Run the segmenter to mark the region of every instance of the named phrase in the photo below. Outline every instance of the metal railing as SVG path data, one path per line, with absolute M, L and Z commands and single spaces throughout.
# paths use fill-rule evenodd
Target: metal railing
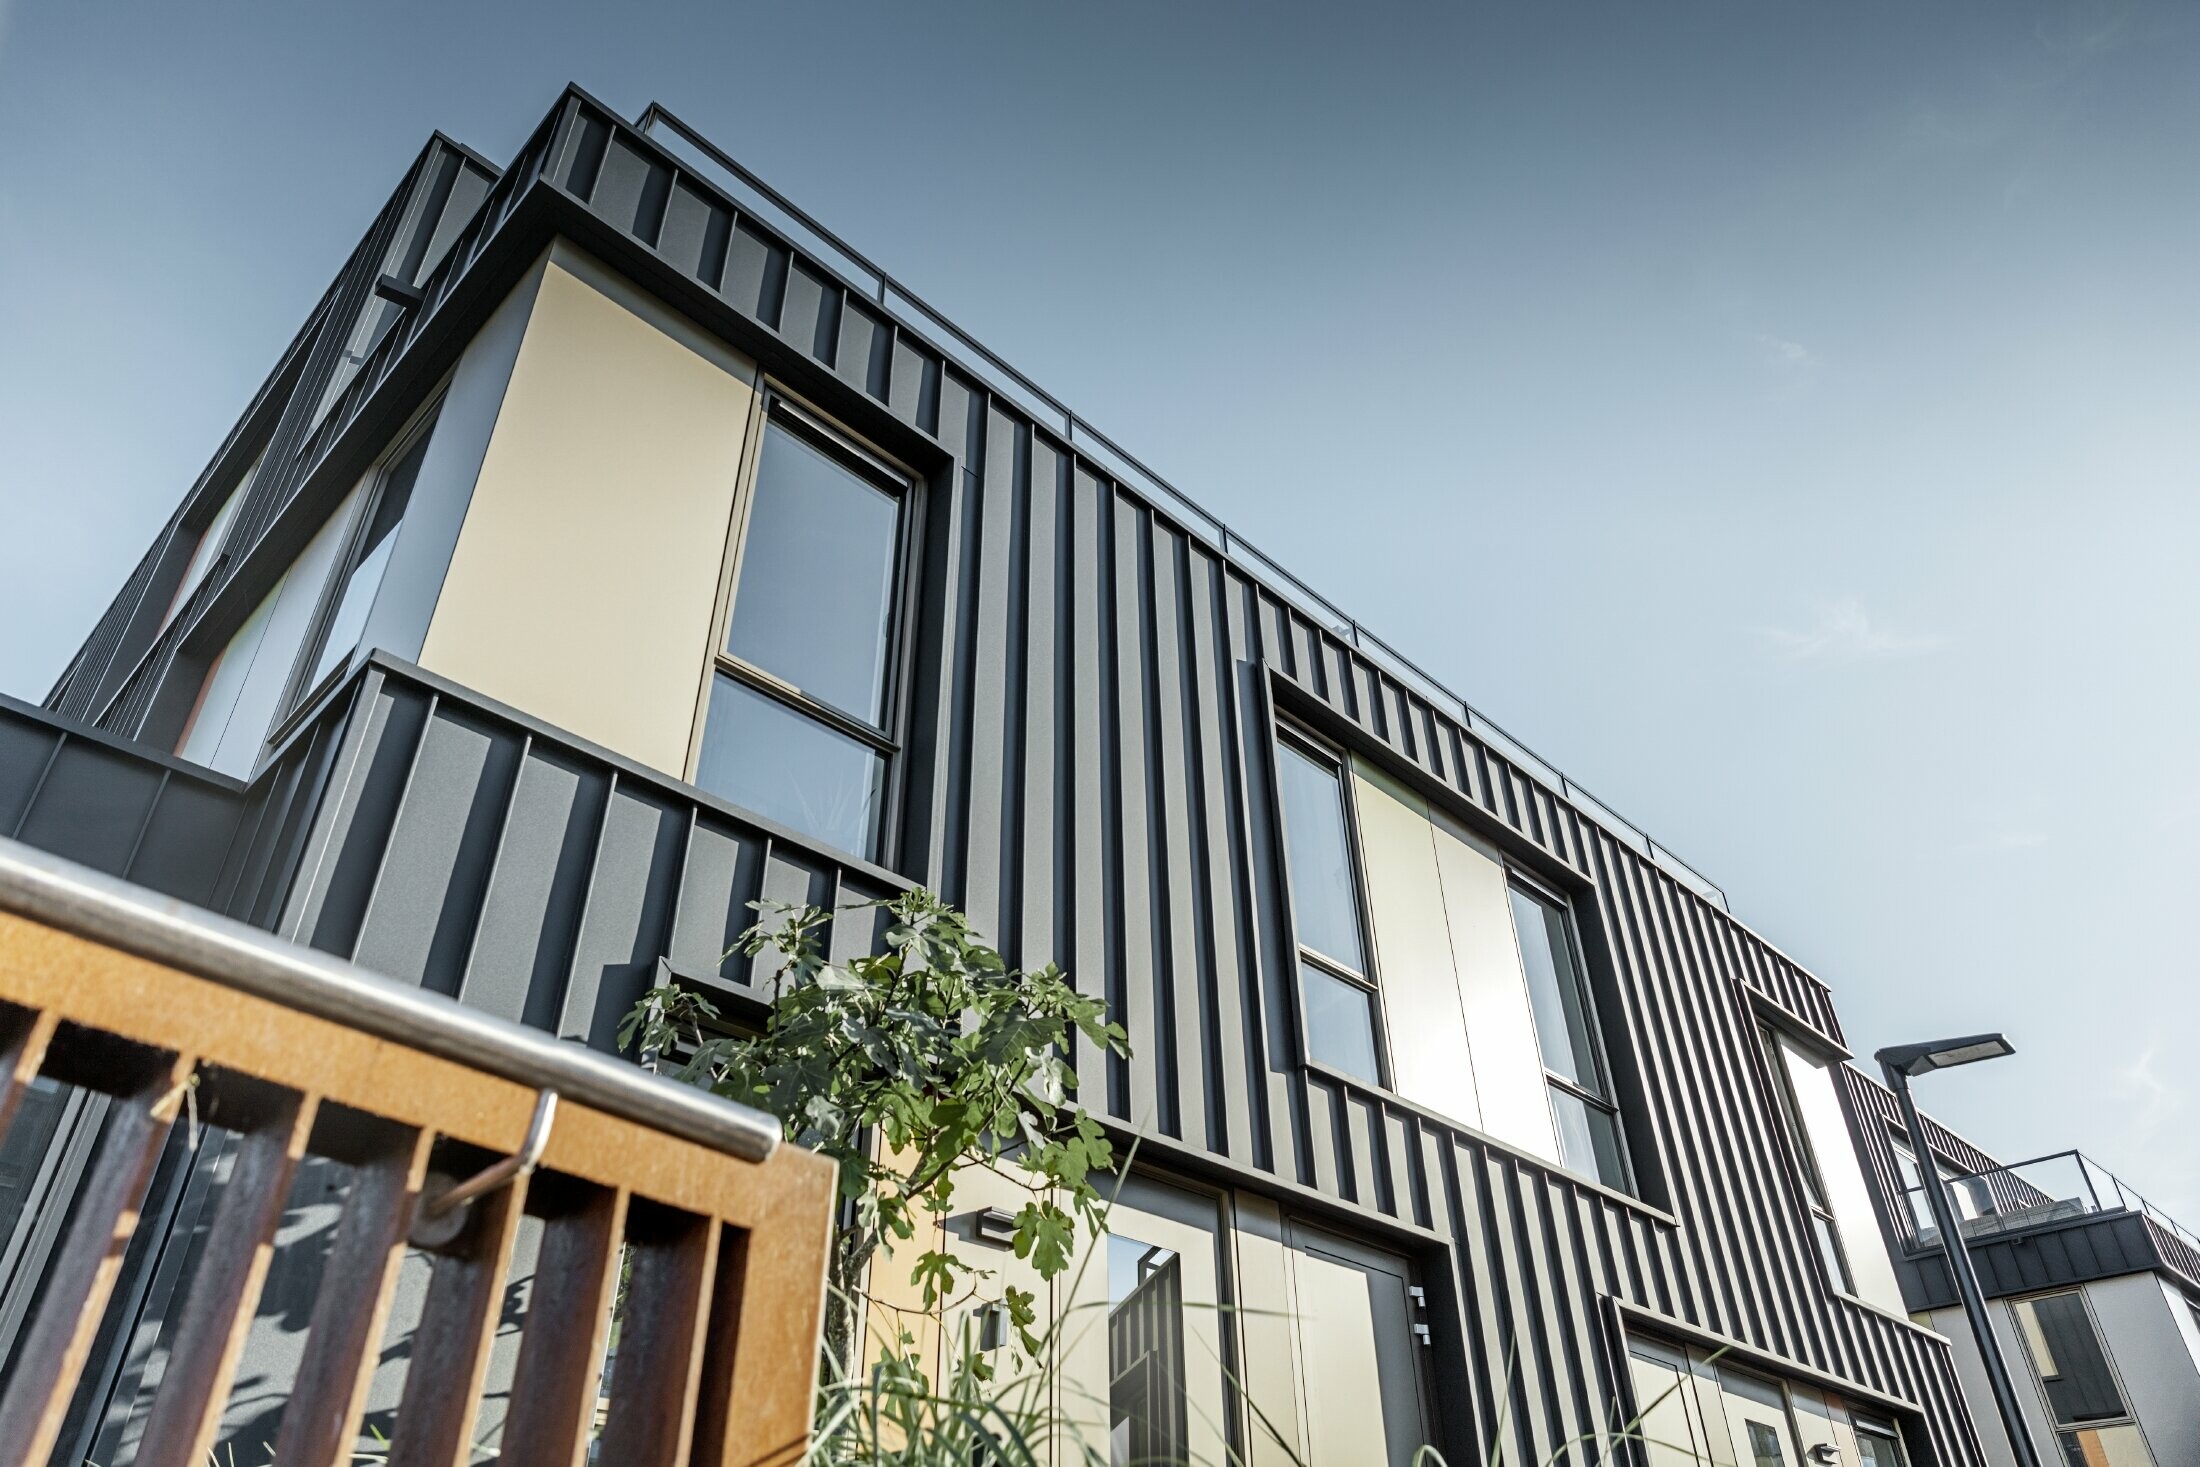
M 2200 1237 L 2093 1159 L 2074 1148 L 1979 1172 L 1956 1174 L 1945 1178 L 1966 1212 L 1960 1227 L 1966 1239 L 1994 1236 L 2080 1217 L 2124 1213 L 2142 1215 L 2193 1249 L 2200 1250 Z M 1938 1232 L 1931 1227 L 1921 1184 L 1904 1190 L 1920 1242 L 1934 1242 Z
M 593 1445 L 605 1462 L 790 1467 L 806 1453 L 836 1176 L 828 1161 L 781 1141 L 772 1118 L 337 961 L 10 841 L 0 841 L 0 1136 L 37 1087 L 103 1096 L 106 1115 L 0 1386 L 0 1462 L 31 1464 L 53 1460 L 76 1392 L 92 1361 L 154 1173 L 186 1115 L 194 1149 L 202 1126 L 229 1156 L 198 1263 L 161 1319 L 169 1362 L 146 1408 L 140 1467 L 201 1467 L 214 1451 L 275 1253 L 317 1244 L 285 1235 L 292 1183 L 305 1163 L 339 1167 L 348 1180 L 291 1375 L 253 1388 L 282 1398 L 275 1460 L 318 1467 L 352 1463 L 378 1366 L 407 1358 L 386 1451 L 390 1463 L 471 1461 L 524 1217 L 540 1226 L 516 1357 L 492 1387 L 508 1401 L 499 1460 L 577 1465 Z M 407 1253 L 425 1256 L 430 1271 L 420 1315 L 398 1344 L 391 1304 Z
M 687 167 L 717 186 L 760 222 L 799 240 L 818 262 L 916 336 L 954 343 L 956 361 L 1115 477 L 1175 506 L 1186 527 L 1224 559 L 1274 587 L 1304 611 L 1527 772 L 1555 789 L 1581 812 L 1650 860 L 1698 896 L 1731 913 L 1722 889 L 1513 735 L 1281 565 L 906 286 L 743 164 L 660 104 L 652 101 L 633 125 Z

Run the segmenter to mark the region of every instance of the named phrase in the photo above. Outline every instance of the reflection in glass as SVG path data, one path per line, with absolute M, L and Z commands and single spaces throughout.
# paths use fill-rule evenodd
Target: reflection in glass
M 1609 1111 L 1593 1105 L 1567 1090 L 1553 1086 L 1550 1094 L 1557 1126 L 1561 1166 L 1619 1189 L 1626 1185 L 1626 1175 L 1615 1116 Z
M 1545 1068 L 1592 1092 L 1603 1093 L 1589 1013 L 1563 910 L 1513 886 L 1510 898 Z
M 1380 1084 L 1372 993 L 1309 962 L 1300 963 L 1303 1008 L 1307 1027 L 1306 1043 L 1308 1058 L 1373 1084 Z
M 2018 1301 L 2013 1305 L 2028 1353 L 2058 1425 L 2070 1426 L 2118 1419 L 2127 1415 L 2111 1366 L 2095 1332 L 2081 1293 L 2069 1292 Z
M 805 695 L 876 725 L 883 723 L 900 501 L 783 427 L 773 426 L 765 433 L 725 651 L 798 687 Z
M 1861 1422 L 1857 1423 L 1857 1440 L 1862 1467 L 1908 1467 L 1897 1436 L 1891 1429 L 1866 1425 Z
M 844 851 L 868 855 L 873 845 L 881 807 L 885 765 L 877 751 L 722 673 L 715 679 L 694 783 L 738 805 Z
M 1339 772 L 1332 766 L 1320 763 L 1286 741 L 1278 746 L 1278 768 L 1286 835 L 1286 852 L 1298 942 L 1357 972 L 1366 973 L 1357 891 L 1354 879 Z
M 1786 1467 L 1786 1459 L 1780 1435 L 1774 1428 L 1764 1423 L 1752 1421 L 1747 1423 L 1747 1433 L 1755 1467 Z
M 1113 1232 L 1107 1236 L 1110 1467 L 1184 1462 L 1189 1442 L 1186 1395 L 1185 1332 L 1181 1259 L 1173 1251 Z
M 2153 1460 L 2137 1425 L 2127 1423 L 2113 1426 L 2082 1428 L 2061 1433 L 2060 1440 L 2067 1467 L 2154 1467 Z

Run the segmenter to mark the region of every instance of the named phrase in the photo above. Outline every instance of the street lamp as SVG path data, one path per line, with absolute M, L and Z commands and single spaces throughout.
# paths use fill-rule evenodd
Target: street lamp
M 2041 1467 L 1965 1244 L 1953 1205 L 1933 1158 L 1908 1084 L 1911 1077 L 2015 1053 L 2012 1045 L 1998 1033 L 1883 1048 L 1875 1054 L 1900 1102 L 1908 1134 L 1920 1160 L 1919 1169 L 1939 1237 L 1969 1323 L 1976 1338 L 1988 1379 L 2018 1467 Z

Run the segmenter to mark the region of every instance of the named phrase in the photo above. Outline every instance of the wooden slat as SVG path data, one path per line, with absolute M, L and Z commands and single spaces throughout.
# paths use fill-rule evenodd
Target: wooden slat
M 403 1252 L 411 1214 L 423 1181 L 431 1138 L 428 1131 L 411 1131 L 380 1156 L 356 1168 L 308 1328 L 307 1340 L 292 1396 L 284 1408 L 275 1459 L 286 1467 L 351 1467 L 355 1441 Z
M 59 1016 L 51 1011 L 39 1012 L 10 1007 L 0 1021 L 0 1075 L 4 1075 L 0 1090 L 0 1137 L 4 1135 L 31 1084 L 35 1080 L 59 1021 Z
M 712 1218 L 654 1210 L 644 1225 L 638 1211 L 629 1217 L 630 1268 L 607 1419 L 602 1436 L 602 1460 L 628 1467 L 686 1467 L 700 1384 L 708 1309 L 722 1227 Z
M 139 1217 L 143 1196 L 182 1101 L 193 1064 L 189 1056 L 161 1066 L 135 1091 L 115 1098 L 67 1235 L 49 1270 L 37 1307 L 14 1352 L 14 1366 L 0 1400 L 0 1462 L 30 1466 L 47 1462 Z
M 524 1174 L 498 1191 L 479 1198 L 462 1237 L 434 1259 L 423 1316 L 416 1329 L 386 1467 L 467 1467 L 473 1460 L 472 1437 L 491 1345 L 500 1319 L 505 1282 L 529 1181 Z
M 201 1260 L 193 1276 L 137 1457 L 139 1467 L 201 1467 L 209 1461 L 237 1364 L 256 1310 L 298 1162 L 303 1153 L 317 1105 L 313 1098 L 289 1094 L 242 1137 Z
M 694 1460 L 698 1467 L 792 1467 L 805 1456 L 820 1362 L 819 1344 L 831 1232 L 829 1216 L 819 1218 L 795 1206 L 765 1217 L 755 1231 L 729 1230 L 718 1265 L 703 1374 L 703 1408 L 698 1422 Z
M 510 1398 L 515 1408 L 507 1415 L 500 1460 L 546 1467 L 578 1467 L 585 1461 L 608 1336 L 628 1201 L 626 1191 L 598 1188 L 571 1209 L 545 1219 Z

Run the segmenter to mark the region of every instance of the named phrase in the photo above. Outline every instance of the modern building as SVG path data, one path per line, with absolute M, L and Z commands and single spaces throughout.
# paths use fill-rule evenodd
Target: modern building
M 1984 1466 L 1959 1354 L 1913 1308 L 1846 1121 L 1843 1031 L 1827 986 L 1732 914 L 1719 890 L 1319 597 L 675 118 L 653 107 L 636 123 L 572 89 L 503 165 L 432 140 L 45 701 L 0 708 L 0 833 L 398 979 L 603 1050 L 637 995 L 667 977 L 739 1005 L 756 991 L 729 947 L 758 898 L 844 904 L 923 883 L 964 907 L 1015 962 L 1058 960 L 1129 1027 L 1129 1058 L 1078 1053 L 1085 1103 L 1138 1148 L 1104 1258 L 1050 1306 L 1106 1305 L 1110 1324 L 1065 1347 L 1064 1387 L 1118 1453 L 1380 1467 L 1433 1443 L 1452 1461 Z M 70 1438 L 106 1467 L 128 1461 L 221 1176 L 221 1149 L 174 1147 L 156 1174 Z M 52 1087 L 10 1137 L 0 1349 L 66 1217 L 72 1177 L 100 1133 L 98 1100 Z M 242 1462 L 275 1412 L 316 1276 L 310 1250 L 270 1279 L 232 1420 Z M 342 1227 L 343 1175 L 301 1173 L 296 1239 Z M 976 1196 L 943 1227 L 1014 1277 Z M 836 922 L 837 952 L 877 940 L 872 912 Z M 404 1368 L 402 1298 L 385 1366 Z M 1656 1445 L 1620 1441 L 1640 1413 Z
M 1847 1108 L 1886 1245 L 1912 1317 L 1950 1340 L 1964 1390 L 1982 1420 L 1980 1435 L 1988 1460 L 2000 1467 L 2015 1460 L 1998 1420 L 1977 1336 L 1968 1324 L 1924 1187 L 1926 1156 L 1949 1188 L 1972 1264 L 2038 1460 L 2076 1467 L 2161 1467 L 2200 1462 L 2200 1238 L 2081 1152 L 2069 1151 L 2005 1165 L 1926 1116 L 1923 1152 L 1904 1124 L 1896 1097 L 1878 1082 L 1850 1068 L 1845 1073 Z

